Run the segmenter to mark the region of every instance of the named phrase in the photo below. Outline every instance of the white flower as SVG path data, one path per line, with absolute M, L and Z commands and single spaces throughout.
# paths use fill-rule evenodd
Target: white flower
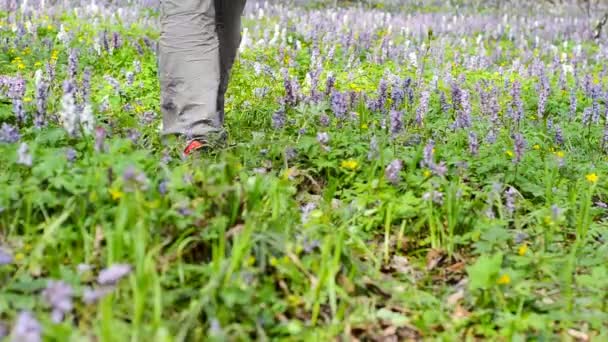
M 89 134 L 93 131 L 95 123 L 95 119 L 93 113 L 92 114 L 92 109 L 90 104 L 86 104 L 81 114 L 80 115 L 80 122 L 83 127 L 84 131 L 88 134 Z
M 73 95 L 69 91 L 63 95 L 61 103 L 62 109 L 59 114 L 60 114 L 60 119 L 62 123 L 65 130 L 71 135 L 75 135 L 77 131 L 78 119 L 78 115 Z

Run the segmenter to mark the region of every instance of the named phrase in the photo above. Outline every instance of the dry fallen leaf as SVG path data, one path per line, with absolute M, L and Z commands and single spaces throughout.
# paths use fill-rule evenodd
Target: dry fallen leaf
M 586 333 L 572 329 L 570 329 L 567 331 L 569 335 L 576 339 L 578 341 L 585 341 L 585 342 L 590 340 L 588 335 Z
M 453 306 L 455 305 L 464 298 L 464 290 L 462 289 L 460 289 L 454 293 L 447 298 L 447 301 L 448 305 Z
M 445 253 L 441 250 L 435 249 L 433 249 L 428 252 L 426 259 L 427 259 L 427 266 L 426 264 L 427 271 L 433 270 L 435 268 L 443 261 L 445 257 Z

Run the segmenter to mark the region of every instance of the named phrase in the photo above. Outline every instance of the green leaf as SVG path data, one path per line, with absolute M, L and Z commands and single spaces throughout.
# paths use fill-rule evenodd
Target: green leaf
M 469 288 L 472 292 L 477 289 L 489 289 L 493 284 L 495 279 L 498 275 L 502 263 L 503 257 L 503 253 L 498 253 L 491 256 L 485 255 L 480 256 L 475 263 L 467 268 L 467 272 L 469 277 Z

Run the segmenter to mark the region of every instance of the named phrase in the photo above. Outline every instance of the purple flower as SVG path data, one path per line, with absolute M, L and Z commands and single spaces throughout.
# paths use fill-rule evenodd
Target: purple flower
M 491 128 L 486 137 L 486 142 L 490 144 L 494 144 L 495 143 L 497 138 L 496 134 L 496 130 L 493 128 Z
M 333 90 L 331 94 L 331 107 L 334 114 L 336 118 L 341 119 L 344 117 L 348 109 L 347 106 L 348 106 L 346 94 Z
M 272 125 L 274 129 L 280 129 L 284 127 L 286 120 L 285 110 L 281 109 L 277 111 L 272 115 Z
M 440 94 L 440 107 L 443 114 L 444 112 L 444 114 L 449 112 L 451 107 L 447 101 L 446 95 L 444 91 L 441 91 Z
M 22 311 L 19 315 L 15 324 L 13 328 L 12 335 L 12 341 L 27 342 L 38 342 L 42 341 L 42 328 L 40 324 L 32 314 L 28 311 Z
M 393 136 L 395 136 L 399 134 L 403 129 L 403 123 L 402 121 L 403 113 L 399 111 L 393 110 L 391 110 L 390 115 L 390 131 Z
M 442 205 L 443 203 L 443 193 L 437 191 L 434 191 L 423 194 L 423 200 L 427 201 L 431 201 L 435 203 L 435 204 Z
M 14 259 L 11 253 L 4 249 L 0 247 L 0 266 L 11 264 L 13 263 Z
M 474 156 L 477 156 L 478 154 L 479 146 L 479 142 L 477 136 L 474 132 L 470 131 L 468 136 L 469 148 L 470 153 Z
M 326 95 L 329 95 L 333 93 L 336 81 L 336 78 L 334 74 L 332 73 L 330 73 L 327 78 L 326 83 L 326 91 L 325 89 Z
M 309 240 L 308 238 L 304 239 L 302 246 L 305 253 L 312 253 L 313 251 L 321 246 L 321 244 L 319 240 Z
M 319 117 L 319 122 L 321 126 L 325 127 L 329 126 L 331 120 L 329 116 L 325 114 L 321 114 Z
M 512 187 L 510 187 L 506 190 L 505 195 L 505 206 L 507 211 L 510 215 L 513 214 L 516 208 L 516 197 L 517 191 Z
M 65 152 L 66 158 L 70 163 L 74 162 L 77 156 L 77 151 L 70 147 L 68 147 Z
M 50 82 L 54 81 L 56 72 L 56 65 L 55 63 L 47 62 L 46 65 L 46 71 L 48 78 L 49 82 Z
M 150 124 L 156 119 L 157 115 L 155 112 L 151 111 L 147 111 L 142 114 L 140 121 L 142 124 L 146 125 Z
M 134 78 L 135 76 L 133 72 L 129 71 L 125 73 L 125 76 L 127 81 L 127 85 L 130 86 L 132 86 L 134 82 Z
M 384 78 L 380 80 L 380 81 L 378 89 L 377 110 L 380 111 L 384 111 L 385 109 L 386 103 L 388 99 L 388 83 Z
M 429 140 L 427 144 L 424 148 L 423 155 L 423 159 L 421 162 L 421 167 L 428 167 L 430 168 L 433 164 L 434 166 L 434 153 L 435 143 L 433 140 Z
M 92 70 L 91 67 L 86 67 L 83 74 L 82 81 L 82 90 L 81 88 L 83 100 L 86 104 L 90 101 L 91 83 Z
M 84 303 L 89 304 L 95 303 L 112 292 L 115 288 L 112 286 L 102 286 L 104 287 L 96 288 L 88 288 L 90 287 L 85 288 L 82 295 L 82 299 Z
M 0 128 L 0 143 L 15 143 L 19 141 L 20 139 L 20 135 L 18 127 L 14 126 L 11 125 L 5 122 L 4 122 Z
M 592 112 L 593 112 L 591 107 L 584 108 L 582 120 L 583 125 L 590 125 L 592 121 Z
M 401 160 L 397 159 L 393 161 L 386 167 L 385 172 L 385 176 L 388 182 L 394 185 L 398 184 L 400 180 L 400 173 L 403 167 L 403 163 Z
M 448 169 L 446 164 L 445 161 L 442 161 L 438 164 L 432 164 L 430 168 L 433 173 L 438 176 L 441 177 L 445 176 L 447 173 Z
M 517 164 L 521 161 L 527 144 L 522 134 L 517 133 L 514 137 L 514 148 L 515 156 L 513 161 Z
M 161 195 L 165 195 L 167 193 L 168 189 L 168 182 L 166 180 L 162 180 L 159 184 L 158 190 Z
M 114 78 L 108 75 L 105 75 L 104 78 L 114 89 L 116 95 L 122 94 L 122 90 L 120 84 L 120 82 Z
M 31 154 L 30 153 L 28 145 L 24 142 L 22 142 L 18 150 L 18 159 L 17 163 L 23 165 L 30 167 L 31 167 L 33 163 L 33 159 Z
M 34 121 L 35 126 L 39 128 L 43 127 L 45 122 L 46 111 L 49 85 L 42 79 L 42 73 L 39 69 L 36 73 L 35 81 L 36 89 L 35 95 L 36 101 L 36 108 L 37 106 L 36 115 Z
M 420 103 L 416 111 L 416 123 L 420 126 L 421 126 L 428 111 L 428 108 L 430 96 L 430 92 L 426 91 L 422 91 L 421 94 Z
M 452 128 L 458 129 L 459 128 L 467 128 L 471 127 L 471 106 L 468 91 L 464 90 L 460 90 L 460 97 L 461 109 L 457 111 L 457 115 L 456 120 L 452 126 Z
M 552 219 L 554 221 L 558 221 L 559 218 L 561 213 L 561 209 L 556 205 L 552 205 L 551 209 Z
M 456 110 L 460 107 L 461 103 L 461 94 L 462 92 L 457 82 L 452 82 L 451 85 L 452 109 Z
M 301 214 L 301 222 L 304 223 L 308 222 L 308 219 L 311 212 L 317 208 L 317 206 L 314 202 L 311 202 L 307 203 L 300 208 Z
M 396 110 L 402 105 L 405 99 L 405 88 L 402 87 L 400 78 L 396 77 L 395 81 L 393 82 L 391 96 L 392 104 L 392 108 Z
M 524 113 L 524 107 L 523 102 L 521 96 L 521 84 L 517 79 L 513 82 L 511 95 L 512 97 L 512 107 L 513 109 L 512 114 L 512 118 L 514 122 L 518 124 L 523 119 Z
M 549 82 L 544 73 L 541 77 L 541 81 L 538 88 L 539 96 L 537 112 L 538 118 L 541 119 L 545 116 L 544 115 L 549 94 L 550 94 L 550 89 Z
M 7 335 L 8 337 L 9 330 L 8 325 L 5 323 L 1 321 L 0 322 L 0 340 L 4 339 Z
M 122 43 L 121 38 L 118 32 L 113 32 L 112 36 L 111 45 L 113 51 L 114 49 L 114 51 L 118 49 L 122 46 Z
M 192 210 L 186 206 L 182 206 L 177 208 L 177 212 L 181 215 L 185 217 L 192 215 Z
M 148 189 L 148 184 L 149 182 L 147 178 L 145 173 L 137 170 L 134 166 L 130 165 L 130 166 L 126 168 L 123 174 L 123 180 L 126 184 L 125 191 L 129 192 L 133 192 L 137 189 L 144 191 Z
M 69 54 L 68 61 L 68 76 L 73 82 L 76 78 L 76 76 L 78 68 L 78 53 L 76 49 L 71 49 Z
M 23 104 L 23 98 L 25 94 L 26 90 L 26 85 L 25 81 L 22 77 L 18 77 L 13 79 L 10 85 L 9 90 L 8 97 L 12 100 L 13 106 L 13 111 L 16 117 L 19 122 L 24 122 L 26 118 L 26 115 Z
M 42 293 L 43 298 L 52 308 L 52 318 L 55 323 L 60 323 L 64 318 L 65 314 L 71 312 L 73 308 L 72 298 L 73 296 L 73 290 L 70 285 L 62 281 L 54 281 L 52 280 L 48 282 L 46 289 Z
M 574 88 L 573 87 L 570 93 L 570 100 L 569 115 L 571 121 L 574 117 L 575 117 L 577 109 L 577 99 L 576 92 Z
M 296 80 L 290 77 L 287 69 L 283 68 L 282 70 L 284 81 L 285 96 L 283 100 L 285 105 L 294 106 L 297 104 L 299 97 L 299 85 Z
M 319 132 L 317 135 L 317 141 L 322 145 L 326 145 L 329 143 L 330 139 L 330 137 L 328 133 L 324 132 Z
M 561 127 L 559 126 L 555 126 L 555 136 L 554 140 L 557 145 L 563 145 L 564 143 L 563 133 Z
M 522 244 L 525 240 L 529 238 L 529 234 L 523 232 L 519 232 L 515 235 L 514 239 L 514 243 L 517 245 L 518 245 Z
M 291 160 L 295 158 L 297 155 L 297 154 L 296 150 L 292 147 L 287 147 L 285 150 L 285 156 L 287 160 Z
M 121 279 L 125 277 L 131 273 L 132 269 L 131 265 L 125 264 L 113 264 L 107 268 L 100 271 L 98 275 L 97 280 L 98 284 L 103 285 L 114 285 L 120 281 Z
M 107 136 L 106 130 L 102 127 L 97 127 L 95 130 L 95 151 L 100 152 L 106 151 L 105 150 L 105 144 L 106 134 Z
M 601 95 L 602 89 L 600 85 L 597 85 L 592 88 L 592 121 L 593 123 L 597 123 L 599 122 L 600 114 L 600 108 L 599 99 Z
M 129 129 L 127 132 L 127 136 L 130 141 L 134 144 L 137 144 L 138 141 L 141 136 L 141 133 L 136 129 Z

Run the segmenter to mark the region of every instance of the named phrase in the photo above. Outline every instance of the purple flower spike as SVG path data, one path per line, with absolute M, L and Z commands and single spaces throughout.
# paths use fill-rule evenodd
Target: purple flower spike
M 12 264 L 14 259 L 13 258 L 12 254 L 5 250 L 1 248 L 0 249 L 0 266 L 11 264 Z
M 395 110 L 391 110 L 390 115 L 390 130 L 392 135 L 395 136 L 399 134 L 403 129 L 403 119 L 402 121 L 403 113 Z
M 43 292 L 42 295 L 44 299 L 52 308 L 52 320 L 56 323 L 63 321 L 65 315 L 73 310 L 72 296 L 73 298 L 73 290 L 70 285 L 62 281 L 49 281 L 46 288 Z
M 329 143 L 330 139 L 330 137 L 328 133 L 324 132 L 321 132 L 317 134 L 317 140 L 320 144 L 325 145 L 326 145 Z
M 387 167 L 385 171 L 385 176 L 389 183 L 396 185 L 399 183 L 400 177 L 400 173 L 403 167 L 403 165 L 402 161 L 397 159 L 397 160 L 392 161 Z
M 42 330 L 41 325 L 31 313 L 27 311 L 22 311 L 18 317 L 12 332 L 13 341 L 34 342 L 39 342 L 43 340 L 41 336 Z
M 92 304 L 98 301 L 112 292 L 115 289 L 111 286 L 105 286 L 107 287 L 95 288 L 96 289 L 91 288 L 87 288 L 83 291 L 82 300 L 87 304 Z
M 3 123 L 0 129 L 0 143 L 15 143 L 19 141 L 20 139 L 19 129 L 16 127 L 6 123 Z
M 130 274 L 132 270 L 131 266 L 127 264 L 114 264 L 107 268 L 100 271 L 97 280 L 98 284 L 103 285 L 114 285 L 123 278 Z
M 18 150 L 18 159 L 17 163 L 26 166 L 31 167 L 33 163 L 33 159 L 31 154 L 30 153 L 28 145 L 24 142 L 22 142 Z

